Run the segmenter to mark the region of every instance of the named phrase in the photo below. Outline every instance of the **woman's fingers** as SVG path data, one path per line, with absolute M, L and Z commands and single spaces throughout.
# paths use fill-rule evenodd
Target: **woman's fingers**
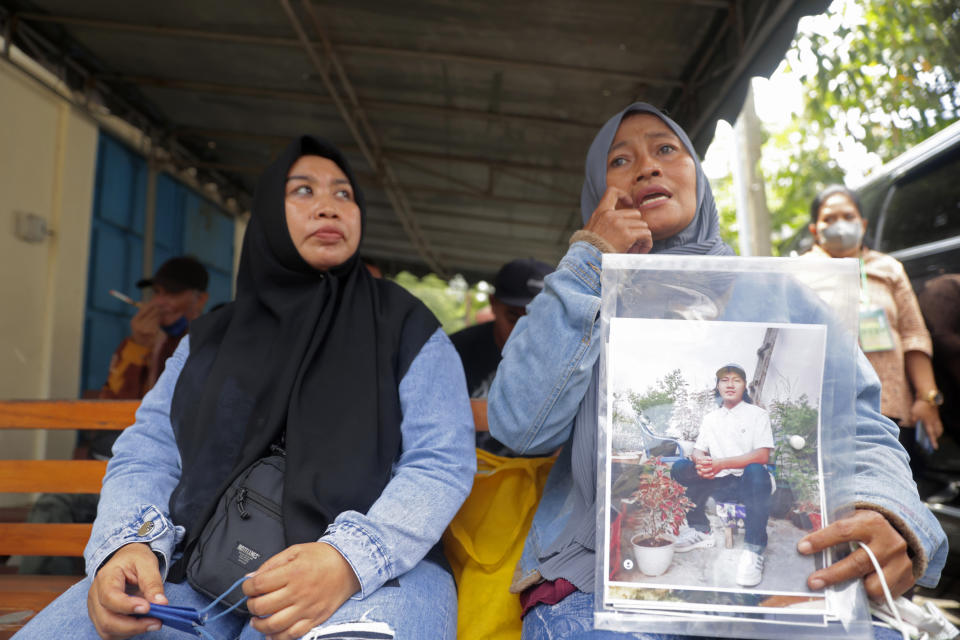
M 297 637 L 329 618 L 360 586 L 352 568 L 343 556 L 332 546 L 319 542 L 293 546 L 270 561 L 274 565 L 261 567 L 253 577 L 244 583 L 244 592 L 252 597 L 248 601 L 249 610 L 258 617 L 251 622 L 256 630 L 278 640 Z M 298 632 L 300 627 L 306 628 L 302 633 Z
M 97 574 L 91 587 L 91 592 L 96 592 L 98 603 L 114 612 L 123 614 L 146 613 L 151 602 L 166 604 L 167 600 L 163 593 L 163 586 L 156 557 L 147 545 L 137 543 L 125 546 L 116 552 Z M 134 586 L 139 595 L 129 595 L 126 590 L 128 585 Z
M 827 586 L 835 585 L 848 580 L 857 579 L 874 572 L 874 568 L 866 552 L 862 549 L 858 549 L 845 558 L 821 570 L 815 572 L 808 577 L 808 585 L 811 589 L 820 590 Z
M 298 606 L 288 606 L 265 617 L 255 617 L 251 619 L 251 626 L 256 630 L 266 636 L 276 640 L 285 636 L 283 634 L 296 624 L 304 620 L 304 617 Z M 291 636 L 295 638 L 299 636 Z
M 650 252 L 653 246 L 652 235 L 648 228 L 645 228 L 641 233 L 639 238 L 634 243 L 626 252 L 630 254 L 646 254 Z
M 883 516 L 875 511 L 865 510 L 857 510 L 849 517 L 841 519 L 821 529 L 804 536 L 798 544 L 798 550 L 802 553 L 807 554 L 818 552 L 841 543 L 869 539 L 871 532 L 871 528 L 885 525 L 889 528 L 889 524 Z
M 153 618 L 136 618 L 107 611 L 103 611 L 98 617 L 90 616 L 99 636 L 107 640 L 119 640 L 142 634 L 151 631 L 155 631 L 161 629 L 161 622 Z
M 278 588 L 256 596 L 249 597 L 246 604 L 247 608 L 253 616 L 260 618 L 267 618 L 288 607 L 295 602 L 295 599 L 285 585 Z
M 142 595 L 149 603 L 168 604 L 168 600 L 164 594 L 162 577 L 159 572 L 157 560 L 151 550 L 149 558 L 138 558 L 134 565 L 125 571 L 127 575 L 127 581 L 137 584 Z
M 151 550 L 144 545 L 128 545 L 117 552 L 96 575 L 89 591 L 87 601 L 90 618 L 102 638 L 125 638 L 160 628 L 160 621 L 153 618 L 134 618 L 133 614 L 146 614 L 149 609 L 149 602 L 166 603 L 156 559 Z M 128 595 L 126 589 L 128 584 L 136 586 L 141 593 L 148 598 Z
M 640 212 L 634 208 L 629 194 L 615 187 L 608 187 L 603 197 L 584 228 L 604 238 L 617 252 L 646 253 L 652 248 L 652 236 Z
M 851 517 L 840 520 L 820 530 L 806 536 L 798 543 L 798 552 L 805 554 L 815 553 L 836 545 L 855 541 L 868 546 L 875 555 L 890 589 L 895 596 L 904 593 L 913 583 L 912 562 L 908 556 L 906 542 L 883 515 L 873 510 L 857 510 Z M 866 551 L 860 547 L 846 558 L 810 575 L 808 579 L 808 586 L 815 591 L 851 579 L 866 578 L 865 583 L 868 593 L 873 598 L 883 597 L 880 581 L 875 568 Z
M 594 214 L 601 211 L 614 210 L 616 209 L 618 204 L 625 194 L 623 191 L 610 185 L 606 190 L 598 205 L 595 210 Z
M 298 555 L 298 545 L 294 545 L 276 554 L 270 558 L 253 573 L 242 585 L 242 589 L 245 595 L 252 597 L 273 592 L 283 587 L 288 581 L 286 569 L 295 561 Z
M 915 580 L 913 574 L 913 563 L 908 557 L 904 556 L 894 559 L 884 567 L 883 574 L 892 597 L 897 598 L 913 586 Z M 874 573 L 866 577 L 864 584 L 869 597 L 874 600 L 883 601 L 885 598 L 878 574 Z
M 938 417 L 924 422 L 922 425 L 934 449 L 938 449 L 938 441 L 943 432 L 942 424 Z
M 921 423 L 934 449 L 938 449 L 938 441 L 943 432 L 943 428 L 938 409 L 924 400 L 920 399 L 913 403 L 910 414 L 911 420 L 916 424 L 916 428 L 921 428 Z

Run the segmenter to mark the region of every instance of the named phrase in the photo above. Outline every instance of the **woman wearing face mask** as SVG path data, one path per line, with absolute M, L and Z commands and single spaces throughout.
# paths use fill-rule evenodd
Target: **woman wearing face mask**
M 881 412 L 902 427 L 900 439 L 913 460 L 916 438 L 914 428 L 920 421 L 934 449 L 943 430 L 938 408 L 943 399 L 936 386 L 932 365 L 932 342 L 922 316 L 916 296 L 901 263 L 892 257 L 864 246 L 862 241 L 868 222 L 862 217 L 858 197 L 843 185 L 831 185 L 822 190 L 812 201 L 810 231 L 818 242 L 805 256 L 859 259 L 861 272 L 860 308 L 861 312 L 861 347 L 882 381 Z
M 600 347 L 601 265 L 602 253 L 642 253 L 720 256 L 734 253 L 720 238 L 717 211 L 709 185 L 687 135 L 678 125 L 649 104 L 635 102 L 603 125 L 588 151 L 581 204 L 584 227 L 572 236 L 569 249 L 511 334 L 489 394 L 488 417 L 492 436 L 522 454 L 546 454 L 562 447 L 549 476 L 511 586 L 524 608 L 523 639 L 571 638 L 665 638 L 658 635 L 593 630 L 596 549 L 597 405 Z M 805 537 L 798 545 L 798 553 L 809 554 L 853 540 L 868 544 L 880 560 L 885 580 L 896 596 L 914 584 L 935 585 L 946 558 L 946 538 L 937 521 L 917 496 L 903 449 L 896 440 L 896 426 L 879 414 L 879 384 L 864 357 L 858 356 L 855 379 L 837 385 L 837 395 L 856 395 L 855 420 L 857 461 L 855 514 Z M 772 289 L 768 294 L 726 283 L 714 283 L 723 289 L 722 320 L 749 321 L 760 304 L 787 322 L 831 322 L 821 304 L 810 304 Z M 813 590 L 861 577 L 871 598 L 882 598 L 882 586 L 863 549 L 808 576 L 806 585 Z

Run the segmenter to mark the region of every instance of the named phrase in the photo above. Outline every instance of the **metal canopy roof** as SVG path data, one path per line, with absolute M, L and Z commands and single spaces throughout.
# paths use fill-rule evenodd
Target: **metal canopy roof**
M 802 15 L 824 11 L 828 0 L 542 0 L 538 2 L 425 0 L 328 2 L 273 0 L 118 2 L 107 0 L 0 0 L 0 16 L 7 39 L 60 74 L 72 88 L 97 96 L 111 112 L 133 122 L 174 155 L 180 166 L 194 167 L 203 180 L 216 182 L 220 193 L 248 206 L 259 171 L 292 136 L 313 132 L 338 144 L 349 155 L 368 200 L 368 226 L 362 252 L 392 272 L 402 269 L 489 279 L 505 261 L 526 255 L 555 263 L 564 252 L 569 235 L 580 226 L 579 201 L 583 158 L 595 132 L 608 117 L 632 101 L 645 100 L 663 108 L 686 128 L 701 155 L 711 140 L 717 119 L 735 119 L 750 76 L 770 74 L 781 60 Z

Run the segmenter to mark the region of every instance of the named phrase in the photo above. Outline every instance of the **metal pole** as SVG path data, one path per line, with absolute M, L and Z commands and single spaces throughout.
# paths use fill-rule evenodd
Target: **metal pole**
M 764 180 L 758 169 L 761 151 L 760 123 L 755 111 L 752 86 L 748 88 L 743 108 L 734 127 L 735 133 L 737 157 L 734 166 L 734 182 L 737 195 L 737 213 L 740 253 L 744 256 L 771 256 L 770 217 L 766 202 Z

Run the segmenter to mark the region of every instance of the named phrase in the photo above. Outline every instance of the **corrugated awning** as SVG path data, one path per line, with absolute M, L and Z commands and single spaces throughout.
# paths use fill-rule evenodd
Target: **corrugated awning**
M 233 0 L 228 3 L 177 1 L 158 3 L 50 0 L 0 1 L 4 30 L 18 47 L 61 72 L 74 88 L 96 94 L 112 112 L 135 123 L 229 196 L 248 206 L 259 171 L 285 142 L 299 133 L 317 133 L 343 147 L 357 170 L 369 204 L 365 254 L 393 272 L 402 269 L 489 279 L 505 261 L 525 255 L 556 263 L 580 222 L 579 203 L 583 157 L 596 130 L 608 117 L 633 100 L 645 100 L 665 109 L 686 128 L 701 154 L 711 140 L 717 120 L 737 117 L 750 76 L 771 74 L 785 53 L 802 15 L 825 11 L 828 1 L 694 0 L 550 0 L 543 2 L 416 0 L 400 3 L 377 0 L 325 3 L 296 0 Z

